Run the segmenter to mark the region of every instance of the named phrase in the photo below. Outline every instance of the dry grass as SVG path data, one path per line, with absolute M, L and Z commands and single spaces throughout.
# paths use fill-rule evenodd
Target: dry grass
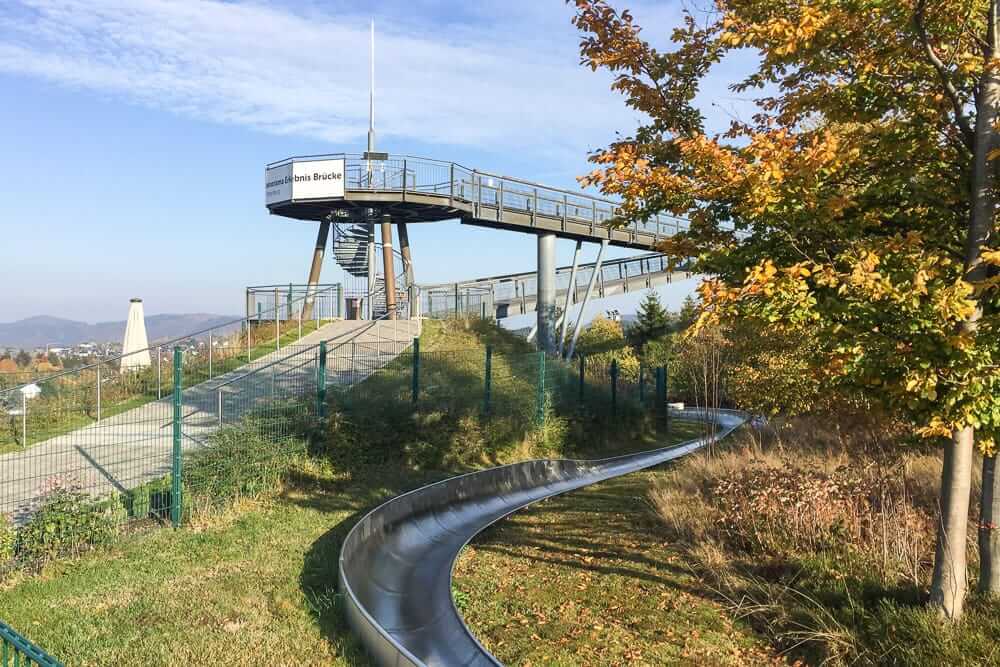
M 814 663 L 881 663 L 889 653 L 894 664 L 925 664 L 929 656 L 945 655 L 946 649 L 976 653 L 981 647 L 968 639 L 979 631 L 974 620 L 958 629 L 944 628 L 923 609 L 933 561 L 935 518 L 941 466 L 940 455 L 924 446 L 908 443 L 901 429 L 858 420 L 849 428 L 829 420 L 807 418 L 742 434 L 730 448 L 694 456 L 664 475 L 649 496 L 671 537 L 682 547 L 702 581 L 739 618 L 745 619 L 790 655 Z M 927 644 L 905 645 L 892 634 L 901 623 L 922 628 Z M 975 533 L 970 524 L 970 559 L 975 566 Z

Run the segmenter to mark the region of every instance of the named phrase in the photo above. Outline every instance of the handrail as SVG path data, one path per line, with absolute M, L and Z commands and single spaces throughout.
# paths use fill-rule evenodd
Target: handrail
M 47 381 L 70 375 L 74 375 L 84 371 L 96 368 L 142 352 L 147 352 L 168 347 L 172 344 L 177 343 L 214 330 L 240 323 L 254 321 L 258 318 L 254 315 L 253 317 L 247 316 L 168 340 L 155 346 L 151 345 L 144 349 L 105 358 L 88 365 L 66 370 L 29 381 L 8 389 L 0 390 L 0 396 L 8 395 L 29 385 L 36 381 Z M 305 295 L 286 304 L 278 304 L 264 312 L 278 313 L 280 308 L 285 308 L 289 305 L 307 299 L 315 299 L 320 293 L 340 287 L 338 283 L 324 290 Z
M 621 202 L 586 193 L 548 185 L 519 178 L 467 167 L 456 162 L 439 160 L 418 156 L 394 154 L 388 156 L 387 160 L 377 161 L 381 163 L 402 160 L 424 162 L 443 167 L 454 167 L 465 171 L 475 176 L 492 178 L 540 189 L 559 194 L 581 198 L 590 202 L 606 204 L 612 208 L 612 212 L 622 206 Z M 355 153 L 335 153 L 299 156 L 295 156 L 267 164 L 265 169 L 269 169 L 297 161 L 315 161 L 327 159 L 364 160 L 364 155 Z M 685 219 L 674 216 L 664 215 L 662 217 L 678 222 L 688 223 Z
M 24 666 L 37 665 L 41 667 L 62 667 L 62 663 L 20 634 L 10 626 L 0 620 L 0 653 L 5 667 L 9 664 Z

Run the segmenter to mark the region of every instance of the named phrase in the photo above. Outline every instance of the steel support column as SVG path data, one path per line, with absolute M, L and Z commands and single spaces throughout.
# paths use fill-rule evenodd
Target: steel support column
M 608 240 L 602 240 L 595 265 L 589 281 L 587 290 L 584 297 L 574 329 L 570 345 L 565 358 L 571 358 L 575 350 L 575 346 L 581 330 L 586 308 L 594 289 L 595 284 L 598 276 L 601 272 L 601 265 L 604 252 L 608 244 Z
M 366 306 L 367 310 L 367 319 L 371 320 L 375 320 L 374 299 L 374 295 L 376 291 L 377 281 L 375 231 L 375 226 L 374 222 L 369 222 L 368 227 L 368 244 L 367 251 L 368 265 L 367 288 L 367 302 Z
M 555 341 L 556 337 L 556 269 L 555 254 L 556 236 L 552 233 L 538 234 L 537 255 L 537 281 L 536 306 L 539 350 L 552 354 L 556 351 Z
M 392 228 L 390 216 L 383 214 L 381 226 L 381 231 L 383 258 L 384 280 L 385 297 L 387 313 L 389 318 L 394 320 L 397 318 L 396 307 L 396 296 L 392 239 Z
M 404 268 L 404 273 L 406 280 L 409 297 L 409 317 L 412 319 L 419 317 L 419 304 L 415 303 L 415 285 L 411 249 L 408 237 L 408 232 L 406 223 L 400 222 L 397 226 L 400 248 L 400 252 L 403 260 Z
M 311 266 L 308 280 L 307 297 L 303 305 L 302 318 L 307 320 L 312 317 L 313 304 L 316 286 L 319 284 L 324 256 L 328 240 L 330 225 L 330 221 L 324 221 L 320 223 L 318 232 Z
M 557 349 L 558 355 L 562 357 L 566 333 L 570 306 L 574 296 L 574 290 L 579 258 L 582 245 L 582 241 L 577 240 L 575 248 L 574 255 L 569 281 L 567 284 L 566 297 L 562 316 L 562 320 Z

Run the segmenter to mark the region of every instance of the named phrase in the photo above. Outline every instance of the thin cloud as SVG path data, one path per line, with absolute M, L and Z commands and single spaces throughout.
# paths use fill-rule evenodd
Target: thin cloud
M 158 0 L 16 0 L 0 9 L 0 71 L 39 78 L 61 85 L 115 95 L 131 102 L 199 119 L 238 125 L 278 135 L 297 135 L 341 144 L 363 136 L 367 125 L 368 18 L 345 10 L 300 13 L 274 5 L 205 1 L 189 4 Z M 543 140 L 551 148 L 572 149 L 577 154 L 591 142 L 601 143 L 616 129 L 634 128 L 635 119 L 607 87 L 607 80 L 577 66 L 576 42 L 566 6 L 555 2 L 545 21 L 518 22 L 516 9 L 508 8 L 508 20 L 467 23 L 451 31 L 434 30 L 431 19 L 412 24 L 391 18 L 378 20 L 378 56 L 379 124 L 381 133 L 436 143 L 493 148 L 530 145 Z

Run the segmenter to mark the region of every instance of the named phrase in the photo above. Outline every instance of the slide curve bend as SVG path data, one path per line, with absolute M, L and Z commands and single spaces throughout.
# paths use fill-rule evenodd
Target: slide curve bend
M 469 473 L 416 489 L 387 501 L 364 516 L 345 537 L 339 560 L 339 588 L 344 600 L 349 624 L 378 664 L 390 666 L 425 666 L 496 665 L 502 664 L 479 643 L 461 619 L 452 599 L 452 568 L 461 549 L 483 529 L 518 510 L 543 499 L 673 460 L 704 447 L 710 438 L 700 438 L 665 448 L 594 461 L 560 460 L 532 460 Z M 714 421 L 717 425 L 716 439 L 726 436 L 746 421 L 746 414 L 734 411 L 705 411 L 689 409 L 671 412 L 673 419 Z

